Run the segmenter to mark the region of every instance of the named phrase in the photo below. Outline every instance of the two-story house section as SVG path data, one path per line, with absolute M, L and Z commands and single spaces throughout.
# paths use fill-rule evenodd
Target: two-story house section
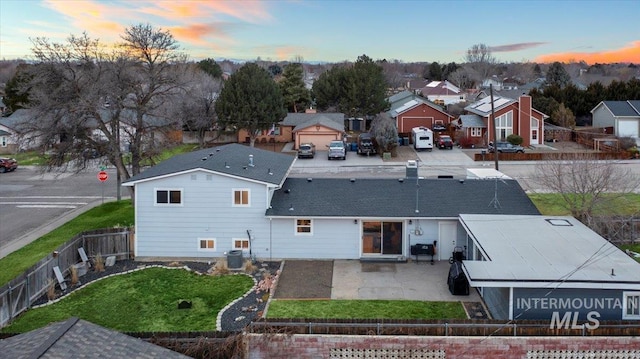
M 238 144 L 230 144 L 224 146 L 201 150 L 177 156 L 150 168 L 126 181 L 123 185 L 135 187 L 135 254 L 137 259 L 155 257 L 187 258 L 191 259 L 221 257 L 229 250 L 243 250 L 247 255 L 268 256 L 268 247 L 252 248 L 252 241 L 269 237 L 269 221 L 264 215 L 274 191 L 281 187 L 295 159 L 289 155 L 261 150 Z

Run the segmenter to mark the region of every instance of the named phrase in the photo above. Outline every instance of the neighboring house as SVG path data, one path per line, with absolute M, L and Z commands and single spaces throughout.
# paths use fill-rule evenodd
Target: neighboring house
M 499 91 L 503 89 L 503 82 L 494 75 L 494 76 L 490 78 L 484 79 L 481 85 L 481 88 L 489 89 L 491 86 L 494 90 Z
M 53 323 L 41 328 L 0 340 L 0 352 L 5 358 L 126 358 L 153 359 L 157 358 L 178 359 L 185 359 L 189 357 L 165 348 L 128 335 L 111 330 L 78 318 L 73 317 L 64 321 Z
M 261 143 L 276 142 L 280 143 L 294 142 L 294 149 L 297 149 L 301 143 L 314 143 L 318 149 L 324 148 L 333 140 L 343 140 L 345 133 L 345 117 L 343 113 L 318 113 L 313 109 L 307 109 L 305 113 L 288 113 L 285 118 L 271 129 L 263 131 L 259 135 L 256 140 L 257 143 Z M 238 134 L 238 142 L 249 143 L 249 133 L 245 130 L 240 130 Z
M 40 134 L 29 130 L 28 124 L 32 121 L 35 115 L 35 111 L 28 109 L 20 109 L 13 112 L 9 117 L 0 117 L 0 154 L 18 153 L 18 151 L 37 147 L 40 143 Z
M 478 118 L 466 117 L 468 121 L 473 121 L 473 127 L 466 127 L 463 136 L 469 139 L 476 139 L 478 134 L 480 135 L 481 145 L 485 146 L 489 141 L 499 140 L 500 141 L 506 140 L 509 135 L 514 134 L 521 136 L 523 140 L 522 146 L 529 146 L 543 143 L 544 131 L 544 121 L 548 116 L 537 110 L 532 107 L 532 100 L 530 96 L 522 95 L 516 100 L 509 98 L 493 95 L 493 105 L 492 107 L 491 96 L 483 98 L 477 101 L 464 108 L 468 115 L 477 115 L 484 125 L 484 127 L 476 126 L 479 122 Z M 493 129 L 493 123 L 488 123 L 493 109 L 495 115 L 497 136 Z M 463 126 L 463 122 L 459 118 L 458 125 L 459 127 Z M 479 127 L 482 133 L 477 133 Z
M 631 137 L 637 140 L 635 141 L 640 143 L 640 100 L 631 100 L 627 101 L 602 101 L 591 110 L 593 121 L 593 126 L 601 128 L 612 128 L 614 136 L 623 137 Z
M 416 127 L 425 127 L 433 129 L 434 125 L 441 125 L 447 127 L 454 121 L 454 117 L 445 112 L 442 107 L 408 91 L 404 91 L 387 98 L 390 105 L 389 115 L 395 120 L 397 129 L 399 134 L 410 134 L 412 129 Z
M 444 106 L 447 105 L 454 104 L 466 101 L 466 93 L 459 88 L 448 81 L 432 81 L 420 90 L 421 95 L 434 103 Z
M 465 242 L 467 260 L 463 261 L 463 270 L 471 286 L 477 288 L 494 319 L 507 320 L 537 319 L 562 320 L 566 323 L 578 323 L 595 324 L 592 320 L 640 320 L 640 264 L 622 251 L 573 217 L 501 215 L 482 215 L 460 214 L 458 228 Z
M 176 258 L 209 259 L 224 256 L 229 250 L 243 250 L 246 256 L 274 259 L 376 259 L 406 260 L 410 255 L 410 245 L 437 242 L 436 260 L 448 260 L 454 247 L 467 242 L 464 234 L 456 230 L 460 213 L 537 215 L 539 212 L 515 180 L 399 179 L 367 179 L 285 178 L 296 157 L 235 144 L 231 144 L 174 157 L 128 180 L 124 186 L 135 186 L 135 258 Z M 455 192 L 455 201 L 450 197 Z

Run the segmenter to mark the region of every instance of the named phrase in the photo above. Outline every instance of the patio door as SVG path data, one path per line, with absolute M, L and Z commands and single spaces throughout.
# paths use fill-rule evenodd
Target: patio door
M 403 229 L 402 222 L 372 221 L 362 221 L 362 227 L 363 234 L 362 237 L 362 251 L 363 255 L 377 255 L 381 256 L 388 255 L 402 255 Z

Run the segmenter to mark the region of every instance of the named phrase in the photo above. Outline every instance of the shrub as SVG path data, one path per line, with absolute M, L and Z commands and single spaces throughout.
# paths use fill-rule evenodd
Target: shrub
M 225 275 L 230 273 L 226 260 L 222 259 L 215 263 L 212 274 L 217 275 Z
M 257 269 L 257 268 L 253 263 L 252 261 L 248 259 L 248 260 L 245 261 L 245 272 L 249 274 L 254 273 Z
M 104 260 L 99 252 L 95 257 L 94 262 L 94 267 L 95 271 L 100 272 L 104 271 L 105 269 Z
M 514 145 L 521 145 L 523 142 L 523 138 L 520 136 L 516 134 L 512 134 L 508 136 L 506 140 L 510 143 Z
M 46 292 L 48 300 L 52 300 L 56 298 L 55 284 L 55 280 L 52 278 L 48 278 L 47 287 L 47 292 Z
M 79 281 L 78 272 L 78 271 L 76 267 L 72 265 L 70 268 L 70 284 L 73 286 L 77 285 Z

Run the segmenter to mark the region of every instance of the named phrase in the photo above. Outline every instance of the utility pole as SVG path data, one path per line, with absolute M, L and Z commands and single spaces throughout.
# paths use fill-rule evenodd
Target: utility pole
M 498 154 L 497 145 L 497 128 L 495 118 L 494 109 L 494 105 L 493 88 L 491 83 L 490 85 L 490 89 L 491 111 L 491 115 L 489 120 L 492 122 L 492 127 L 494 135 L 494 152 L 493 150 L 494 155 L 494 159 L 495 169 L 499 170 Z

